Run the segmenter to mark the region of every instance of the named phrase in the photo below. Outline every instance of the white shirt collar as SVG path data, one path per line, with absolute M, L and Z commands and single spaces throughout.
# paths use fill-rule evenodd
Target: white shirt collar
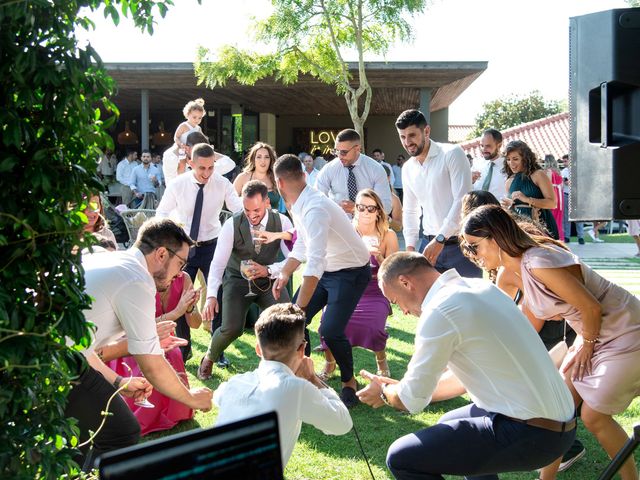
M 438 291 L 445 285 L 452 280 L 460 278 L 460 276 L 456 270 L 452 268 L 448 270 L 439 276 L 427 293 L 421 305 L 422 311 L 426 310 L 428 305 L 433 298 L 437 295 Z
M 272 372 L 285 374 L 295 376 L 295 373 L 285 364 L 281 362 L 269 360 L 262 359 L 259 363 L 258 370 L 260 374 L 264 374 Z

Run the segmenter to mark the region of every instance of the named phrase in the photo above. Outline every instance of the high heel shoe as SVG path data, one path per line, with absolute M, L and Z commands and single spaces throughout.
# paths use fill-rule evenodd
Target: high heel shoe
M 316 375 L 324 382 L 328 381 L 334 374 L 336 369 L 336 361 L 325 361 L 325 365 L 322 371 Z

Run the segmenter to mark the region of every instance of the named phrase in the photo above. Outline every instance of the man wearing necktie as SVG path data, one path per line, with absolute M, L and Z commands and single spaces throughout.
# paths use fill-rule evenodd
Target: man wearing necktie
M 259 180 L 253 180 L 246 183 L 242 190 L 242 198 L 244 209 L 225 222 L 220 234 L 207 282 L 207 303 L 202 315 L 205 320 L 211 320 L 219 308 L 218 300 L 220 287 L 222 286 L 222 326 L 214 332 L 205 357 L 201 360 L 197 375 L 200 380 L 208 380 L 211 376 L 214 362 L 231 343 L 242 335 L 244 329 L 246 313 L 252 304 L 258 305 L 261 309 L 265 309 L 276 303 L 271 288 L 273 279 L 277 278 L 281 268 L 286 260 L 276 263 L 277 253 L 282 252 L 286 258 L 289 252 L 284 239 L 279 242 L 261 243 L 261 231 L 281 234 L 294 228 L 289 218 L 271 209 L 267 186 Z M 242 262 L 247 260 L 251 263 L 243 277 L 241 271 Z M 286 290 L 279 301 L 284 302 L 290 301 Z M 249 284 L 255 296 L 248 296 Z
M 499 200 L 506 196 L 506 175 L 503 171 L 504 165 L 504 159 L 501 155 L 501 151 L 503 139 L 501 132 L 491 128 L 484 131 L 480 145 L 483 157 L 485 161 L 480 165 L 472 167 L 473 190 L 478 190 L 489 191 Z
M 196 244 L 191 250 L 185 270 L 194 280 L 198 270 L 201 270 L 206 278 L 213 258 L 221 226 L 219 217 L 224 205 L 234 213 L 242 210 L 242 203 L 231 183 L 225 178 L 214 172 L 214 167 L 216 155 L 212 146 L 202 143 L 192 147 L 190 163 L 192 170 L 176 177 L 174 181 L 168 185 L 156 212 L 156 216 L 163 217 L 172 216 L 184 229 Z M 190 341 L 190 332 L 185 320 L 177 322 L 176 335 Z M 191 343 L 182 349 L 185 360 L 191 355 Z
M 353 215 L 355 200 L 358 191 L 367 188 L 373 189 L 381 199 L 385 210 L 388 214 L 391 210 L 391 194 L 388 179 L 383 167 L 375 160 L 361 153 L 361 141 L 360 136 L 354 129 L 345 129 L 338 133 L 333 153 L 337 157 L 327 164 L 318 174 L 316 181 L 315 188 L 335 201 L 349 215 Z

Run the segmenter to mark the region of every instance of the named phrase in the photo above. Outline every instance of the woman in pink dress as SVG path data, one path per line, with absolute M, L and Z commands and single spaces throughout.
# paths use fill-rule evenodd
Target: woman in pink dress
M 560 239 L 565 239 L 563 228 L 563 215 L 564 209 L 563 203 L 564 199 L 563 188 L 563 178 L 559 170 L 557 161 L 553 155 L 546 155 L 544 161 L 546 172 L 550 179 L 556 195 L 556 206 L 551 212 L 556 222 Z
M 386 321 L 391 312 L 391 307 L 389 301 L 382 293 L 378 285 L 377 274 L 379 266 L 386 257 L 398 251 L 398 240 L 394 231 L 390 229 L 388 219 L 379 196 L 371 189 L 364 189 L 359 192 L 356 198 L 353 225 L 369 249 L 372 278 L 354 311 L 345 329 L 345 333 L 352 346 L 359 346 L 370 350 L 375 353 L 378 375 L 389 377 L 390 373 L 386 355 L 386 343 L 388 336 L 386 329 Z M 323 342 L 326 360 L 324 368 L 320 374 L 321 378 L 326 379 L 335 371 L 336 365 L 335 359 L 328 348 Z
M 584 264 L 561 243 L 544 237 L 532 236 L 523 231 L 509 214 L 499 207 L 488 204 L 473 211 L 463 219 L 462 230 L 464 238 L 463 246 L 486 270 L 502 267 L 521 280 L 519 287 L 524 293 L 523 311 L 541 319 L 564 318 L 578 335 L 560 369 L 573 396 L 577 408 L 581 404 L 581 418 L 588 430 L 594 435 L 610 457 L 614 456 L 629 438 L 612 416 L 623 412 L 640 392 L 640 301 L 627 291 L 603 278 Z M 637 480 L 638 474 L 632 455 L 622 466 L 620 473 L 623 480 Z M 542 479 L 554 479 L 559 460 L 542 471 Z
M 184 272 L 174 279 L 168 290 L 156 293 L 156 320 L 159 325 L 177 321 L 180 317 L 185 316 L 188 325 L 192 328 L 198 328 L 202 321 L 200 314 L 196 307 L 200 292 L 194 291 L 190 276 Z M 149 408 L 135 404 L 133 399 L 124 398 L 138 420 L 141 428 L 141 435 L 172 428 L 178 423 L 193 418 L 193 410 L 178 401 L 171 399 L 154 389 L 147 400 L 155 407 Z M 108 362 L 109 367 L 125 378 L 132 376 L 143 376 L 133 356 L 121 357 Z M 185 386 L 189 389 L 189 385 L 180 348 L 172 348 L 165 351 L 165 357 L 174 369 Z M 106 347 L 101 353 L 106 362 L 114 355 Z M 172 338 L 168 338 L 160 342 L 162 346 L 171 342 Z

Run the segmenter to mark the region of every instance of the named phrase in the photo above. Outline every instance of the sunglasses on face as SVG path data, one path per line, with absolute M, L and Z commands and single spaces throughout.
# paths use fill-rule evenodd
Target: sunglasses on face
M 360 212 L 364 212 L 365 210 L 369 213 L 375 213 L 378 209 L 378 207 L 374 205 L 370 205 L 356 204 L 355 206 L 358 211 Z
M 461 245 L 464 250 L 469 254 L 475 256 L 477 256 L 478 252 L 478 246 L 481 242 L 490 237 L 483 237 L 483 238 L 474 244 L 465 242 Z

